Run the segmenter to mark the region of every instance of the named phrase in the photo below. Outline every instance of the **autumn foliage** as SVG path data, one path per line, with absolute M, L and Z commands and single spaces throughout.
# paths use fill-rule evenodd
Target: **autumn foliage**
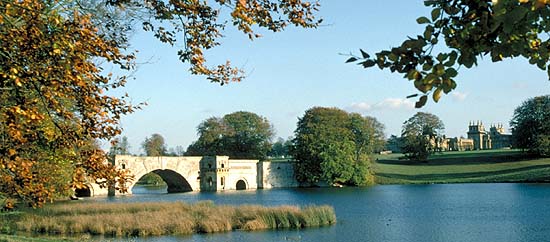
M 205 56 L 206 51 L 220 45 L 219 39 L 223 37 L 223 30 L 226 26 L 231 24 L 251 40 L 262 36 L 257 32 L 256 27 L 276 32 L 282 31 L 289 25 L 305 28 L 315 28 L 322 22 L 315 15 L 320 5 L 315 1 L 293 0 L 216 0 L 210 1 L 188 0 L 174 0 L 170 1 L 156 0 L 107 0 L 112 4 L 127 7 L 131 6 L 143 10 L 150 17 L 143 23 L 143 29 L 154 33 L 154 36 L 162 42 L 175 45 L 177 41 L 183 41 L 183 47 L 177 52 L 181 61 L 190 64 L 189 71 L 193 74 L 204 75 L 212 82 L 223 84 L 242 80 L 245 75 L 244 71 L 232 65 L 230 61 L 212 66 L 208 65 Z M 170 24 L 157 25 L 158 22 Z
M 109 139 L 121 133 L 117 123 L 121 115 L 131 112 L 135 109 L 123 99 L 105 95 L 105 91 L 122 86 L 125 81 L 124 77 L 116 79 L 105 73 L 97 63 L 113 64 L 125 69 L 129 69 L 133 56 L 123 54 L 117 43 L 103 38 L 91 23 L 90 16 L 83 16 L 77 11 L 70 11 L 54 1 L 18 1 L 0 1 L 0 144 L 0 196 L 17 199 L 35 207 L 52 200 L 55 196 L 70 194 L 71 188 L 78 188 L 89 182 L 94 182 L 104 186 L 114 185 L 117 179 L 127 179 L 126 175 L 107 162 L 105 154 L 95 143 L 95 139 Z
M 12 206 L 16 200 L 24 202 L 31 206 L 36 207 L 59 196 L 69 195 L 73 189 L 93 182 L 108 188 L 124 183 L 128 177 L 108 162 L 105 153 L 96 145 L 97 140 L 110 140 L 121 133 L 119 121 L 122 115 L 133 112 L 137 107 L 131 105 L 122 98 L 107 96 L 106 91 L 122 87 L 127 79 L 123 76 L 116 76 L 106 72 L 103 68 L 126 70 L 132 69 L 134 57 L 128 47 L 129 34 L 139 22 L 144 30 L 152 32 L 159 41 L 174 45 L 178 39 L 184 43 L 178 53 L 182 62 L 190 64 L 189 71 L 194 74 L 205 75 L 210 81 L 223 84 L 233 81 L 239 81 L 245 76 L 243 71 L 230 65 L 230 61 L 208 68 L 204 55 L 205 51 L 219 45 L 223 30 L 227 25 L 232 24 L 251 39 L 259 37 L 254 28 L 264 28 L 274 32 L 282 31 L 288 24 L 311 29 L 321 22 L 313 16 L 319 5 L 315 2 L 296 0 L 216 0 L 209 3 L 205 1 L 115 0 L 63 1 L 53 0 L 0 0 L 0 155 L 0 204 Z M 228 16 L 219 20 L 223 9 Z M 125 191 L 123 185 L 117 189 Z M 179 34 L 184 38 L 175 38 Z

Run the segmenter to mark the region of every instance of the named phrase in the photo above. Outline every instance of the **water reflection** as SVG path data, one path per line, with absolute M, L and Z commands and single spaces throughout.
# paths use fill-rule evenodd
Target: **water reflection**
M 132 194 L 163 194 L 167 193 L 167 185 L 153 186 L 155 185 L 142 185 L 136 184 L 132 189 Z
M 174 194 L 167 194 L 166 190 L 143 188 L 134 191 L 134 195 L 117 197 L 113 199 L 103 198 L 92 198 L 92 200 L 110 202 L 177 201 L 194 202 L 205 200 L 211 200 L 218 204 L 261 204 L 269 206 L 288 204 L 304 206 L 312 204 L 329 204 L 335 208 L 338 220 L 336 226 L 299 230 L 292 230 L 249 232 L 238 231 L 229 233 L 203 234 L 180 237 L 162 237 L 140 238 L 136 241 L 236 241 L 240 242 L 253 241 L 545 241 L 550 233 L 550 185 L 514 184 L 451 184 L 443 185 L 378 186 L 367 188 L 280 189 L 213 192 L 209 193 L 193 192 Z

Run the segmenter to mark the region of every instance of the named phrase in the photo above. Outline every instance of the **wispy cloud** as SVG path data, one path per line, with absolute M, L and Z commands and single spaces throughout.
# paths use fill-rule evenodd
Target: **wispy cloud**
M 353 103 L 347 108 L 351 111 L 358 112 L 364 112 L 382 110 L 397 110 L 401 109 L 408 110 L 414 109 L 414 102 L 409 99 L 401 98 L 388 98 L 376 103 L 372 104 L 365 102 Z
M 462 101 L 466 99 L 468 95 L 468 93 L 464 93 L 457 91 L 453 91 L 452 90 L 451 95 L 453 99 L 453 100 L 458 101 Z
M 360 111 L 358 112 L 365 111 L 370 111 L 372 109 L 373 105 L 370 104 L 365 102 L 361 102 L 359 103 L 352 103 L 350 107 L 348 109 L 355 111 Z

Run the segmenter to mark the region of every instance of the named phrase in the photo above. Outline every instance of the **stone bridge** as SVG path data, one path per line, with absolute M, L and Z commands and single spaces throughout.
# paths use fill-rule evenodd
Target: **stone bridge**
M 142 176 L 152 172 L 158 174 L 167 184 L 167 189 L 168 193 L 195 191 L 239 190 L 250 189 L 257 189 L 257 166 L 258 160 L 231 160 L 226 156 L 192 156 L 170 157 L 161 156 L 155 157 L 145 157 L 121 155 L 117 155 L 115 159 L 115 164 L 118 168 L 129 171 L 134 177 L 133 181 L 127 185 L 130 194 L 132 188 Z
M 131 182 L 127 184 L 128 192 L 131 194 L 133 188 L 141 177 L 149 173 L 154 173 L 159 175 L 167 184 L 167 192 L 170 193 L 194 191 L 211 191 L 238 190 L 279 187 L 295 187 L 299 185 L 294 178 L 293 162 L 276 162 L 252 160 L 243 160 L 231 159 L 227 156 L 189 156 L 171 157 L 161 156 L 153 157 L 120 155 L 115 156 L 115 165 L 120 169 L 128 171 L 134 178 Z M 92 183 L 89 188 L 81 191 L 77 190 L 77 196 L 85 196 L 108 195 L 108 190 L 99 188 L 97 185 Z M 115 195 L 119 195 L 118 191 Z

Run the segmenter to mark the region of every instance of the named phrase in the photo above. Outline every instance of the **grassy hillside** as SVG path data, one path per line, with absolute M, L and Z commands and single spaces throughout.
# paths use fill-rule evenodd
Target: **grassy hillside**
M 540 158 L 527 156 L 518 150 L 488 150 L 485 151 L 447 152 L 434 155 L 426 162 L 420 162 L 404 160 L 400 160 L 401 154 L 376 155 L 373 169 L 376 175 L 376 181 L 380 184 L 414 184 L 437 183 L 458 183 L 481 182 L 550 182 L 550 158 Z

